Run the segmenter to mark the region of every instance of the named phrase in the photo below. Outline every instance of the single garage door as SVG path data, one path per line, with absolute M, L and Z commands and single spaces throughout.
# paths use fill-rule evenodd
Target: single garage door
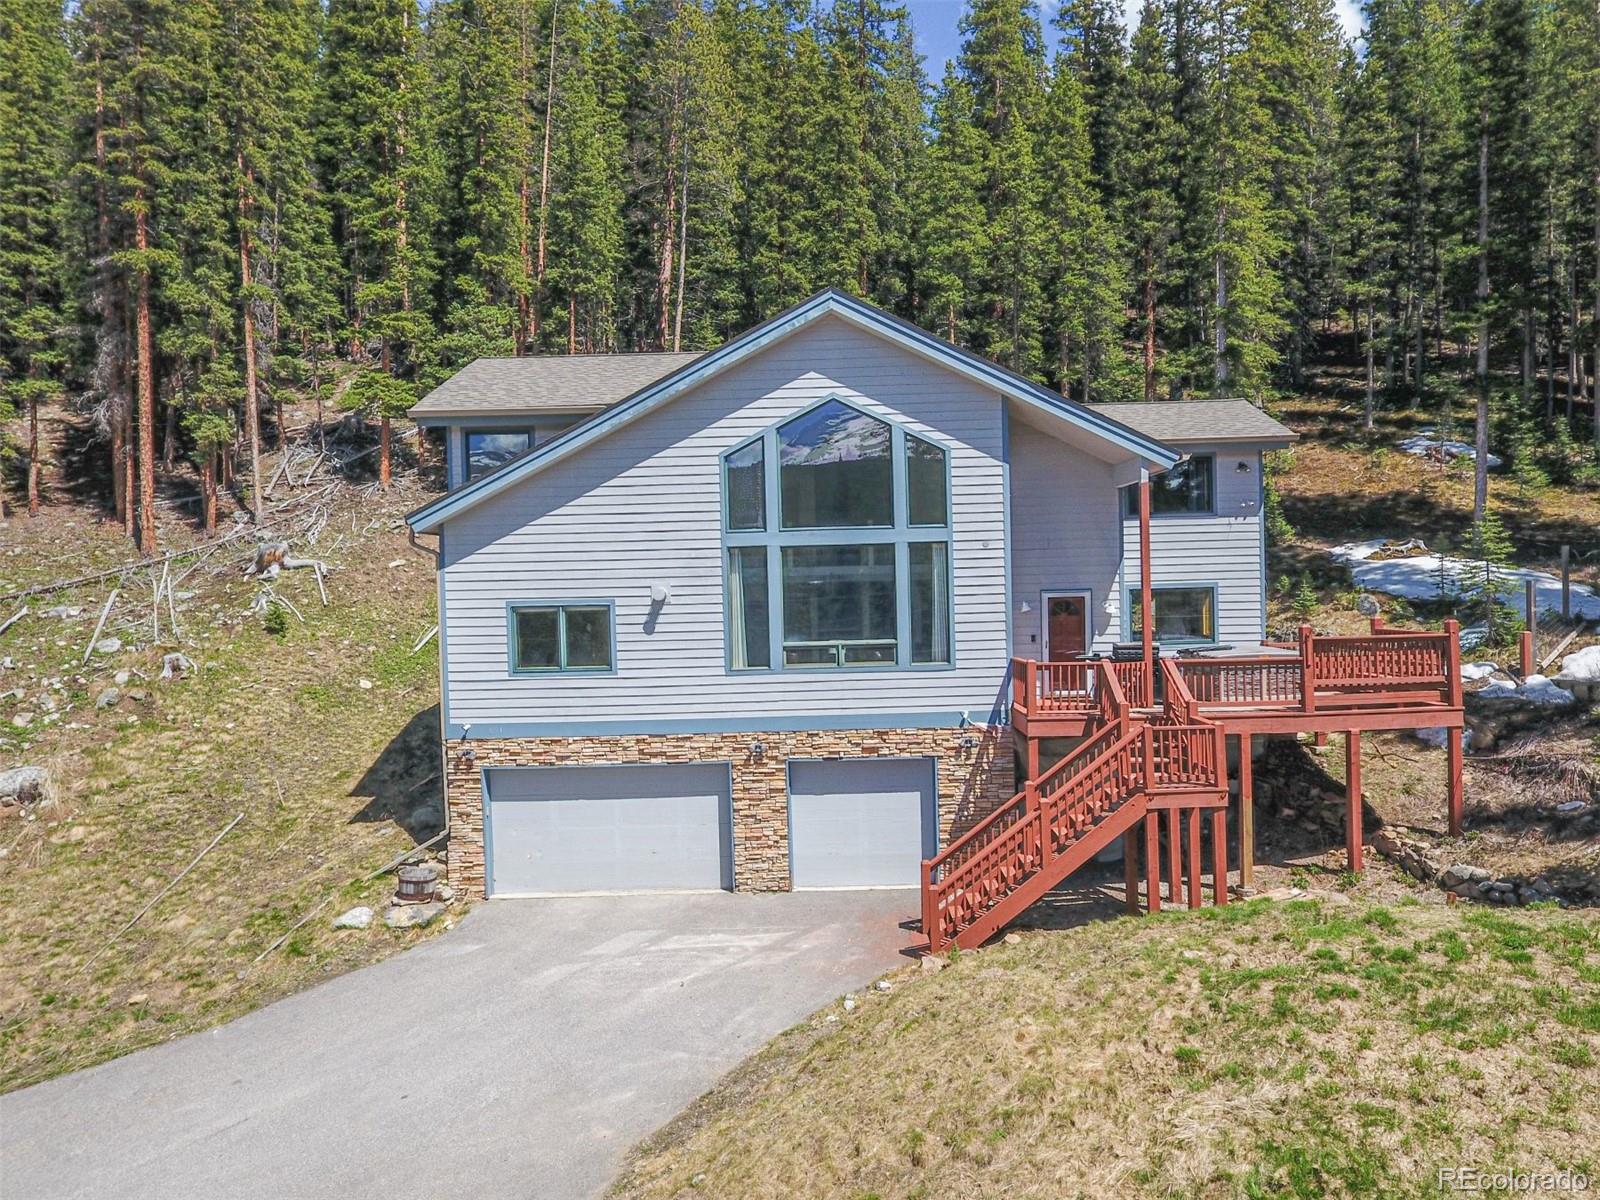
M 731 887 L 730 770 L 726 763 L 490 769 L 486 774 L 485 828 L 491 895 L 594 891 L 709 890 Z
M 936 853 L 937 833 L 933 759 L 853 759 L 828 761 L 792 760 L 789 765 L 789 812 L 791 884 L 797 888 L 820 887 L 918 886 L 921 860 Z

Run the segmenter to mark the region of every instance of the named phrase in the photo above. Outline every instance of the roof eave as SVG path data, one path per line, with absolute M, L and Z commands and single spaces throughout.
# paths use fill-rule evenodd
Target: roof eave
M 416 533 L 433 532 L 452 516 L 491 497 L 530 474 L 639 417 L 717 371 L 831 313 L 871 326 L 908 349 L 981 381 L 1004 395 L 1076 422 L 1090 432 L 1120 445 L 1159 471 L 1172 467 L 1183 455 L 1173 447 L 1099 413 L 1057 395 L 1015 373 L 941 340 L 912 324 L 831 288 L 814 296 L 641 389 L 528 454 L 526 458 L 442 496 L 407 515 L 406 521 Z

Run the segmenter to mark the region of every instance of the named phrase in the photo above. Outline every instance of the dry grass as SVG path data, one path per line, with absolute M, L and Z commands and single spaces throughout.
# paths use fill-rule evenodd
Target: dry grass
M 382 929 L 334 934 L 327 920 L 352 904 L 378 902 L 393 886 L 388 877 L 361 884 L 360 878 L 440 828 L 436 641 L 414 656 L 409 649 L 435 620 L 432 562 L 409 549 L 397 517 L 414 497 L 343 500 L 317 548 L 336 568 L 329 578 L 330 607 L 322 607 L 309 571 L 287 573 L 276 586 L 306 617 L 276 637 L 246 611 L 257 585 L 239 576 L 251 539 L 223 551 L 183 585 L 197 592 L 181 608 L 182 635 L 112 627 L 127 648 L 80 668 L 78 660 L 114 579 L 30 601 L 35 611 L 0 638 L 15 666 L 0 674 L 0 691 L 21 686 L 24 698 L 0 701 L 0 762 L 45 762 L 55 773 L 59 800 L 26 819 L 13 808 L 0 815 L 0 959 L 0 1088 L 14 1088 L 230 1018 L 336 972 L 373 961 L 428 935 Z M 60 504 L 6 527 L 0 591 L 123 563 L 135 557 L 117 529 L 96 521 L 88 508 Z M 240 812 L 245 818 L 170 895 L 109 950 L 107 940 Z M 157 682 L 164 650 L 182 649 L 202 669 L 191 679 Z M 118 668 L 136 671 L 117 706 L 98 710 L 95 700 Z M 255 958 L 318 903 L 323 910 L 258 965 Z M 164 536 L 179 544 L 189 536 L 180 520 L 164 516 Z M 77 619 L 43 616 L 54 605 L 83 606 Z M 44 723 L 44 696 L 52 696 L 60 719 Z M 36 715 L 25 731 L 11 721 L 22 710 Z
M 1473 474 L 1467 459 L 1443 465 L 1405 454 L 1395 447 L 1401 439 L 1440 422 L 1439 401 L 1417 408 L 1380 408 L 1372 434 L 1362 430 L 1360 388 L 1351 373 L 1333 370 L 1316 375 L 1306 393 L 1279 404 L 1275 414 L 1302 435 L 1299 445 L 1291 452 L 1292 466 L 1279 477 L 1285 512 L 1303 539 L 1317 546 L 1379 536 L 1419 536 L 1433 546 L 1443 537 L 1455 546 L 1463 545 L 1471 524 Z M 1557 567 L 1560 543 L 1569 543 L 1580 560 L 1576 577 L 1600 585 L 1600 489 L 1552 486 L 1526 491 L 1505 471 L 1490 474 L 1490 504 L 1502 512 L 1522 565 L 1549 570 Z M 1470 398 L 1463 393 L 1451 413 L 1460 437 L 1469 440 L 1473 417 Z
M 1198 913 L 1122 919 L 960 955 L 942 973 L 898 972 L 889 993 L 864 992 L 851 1012 L 836 1004 L 777 1040 L 638 1151 L 612 1193 L 617 1198 L 991 1197 L 1436 1195 L 1439 1166 L 1600 1170 L 1600 1114 L 1592 1103 L 1600 1066 L 1600 922 L 1558 912 L 1261 901 Z

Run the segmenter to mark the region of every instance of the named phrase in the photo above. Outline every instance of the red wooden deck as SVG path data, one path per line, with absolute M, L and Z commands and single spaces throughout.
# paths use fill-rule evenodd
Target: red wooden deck
M 1124 837 L 1128 904 L 1136 907 L 1141 847 L 1148 908 L 1161 906 L 1161 826 L 1166 825 L 1168 899 L 1176 902 L 1181 889 L 1192 908 L 1201 904 L 1201 827 L 1211 822 L 1211 890 L 1216 903 L 1225 903 L 1228 886 L 1226 820 L 1230 809 L 1226 738 L 1239 738 L 1240 886 L 1249 889 L 1255 856 L 1250 735 L 1345 732 L 1348 763 L 1347 851 L 1351 869 L 1361 869 L 1360 733 L 1367 730 L 1463 726 L 1459 633 L 1454 621 L 1439 633 L 1388 630 L 1375 621 L 1369 635 L 1319 638 L 1305 625 L 1290 652 L 1258 656 L 1068 662 L 1012 661 L 1012 721 L 1025 764 L 1023 788 L 1012 799 L 923 866 L 923 924 L 933 950 L 979 944 L 1116 839 Z M 1452 833 L 1461 829 L 1461 739 L 1450 736 L 1448 746 L 1448 816 Z M 1086 737 L 1066 758 L 1040 771 L 1040 738 Z M 1142 820 L 1144 838 L 1132 836 Z

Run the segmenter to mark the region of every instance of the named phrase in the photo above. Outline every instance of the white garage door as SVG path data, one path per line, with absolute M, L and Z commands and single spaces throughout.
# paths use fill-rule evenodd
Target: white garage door
M 796 888 L 821 887 L 918 886 L 921 860 L 936 853 L 937 841 L 934 764 L 932 759 L 854 759 L 831 761 L 791 761 L 789 765 L 789 811 L 791 883 Z
M 730 774 L 727 763 L 490 769 L 486 774 L 485 832 L 490 894 L 509 895 L 585 891 L 709 890 L 731 887 Z

